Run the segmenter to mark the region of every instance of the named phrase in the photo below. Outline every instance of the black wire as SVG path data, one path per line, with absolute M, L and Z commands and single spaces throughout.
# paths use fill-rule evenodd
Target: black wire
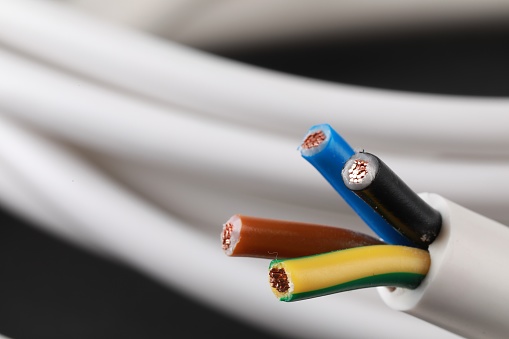
M 435 239 L 439 233 L 442 222 L 441 214 L 422 199 L 407 185 L 380 159 L 372 154 L 363 152 L 354 154 L 345 165 L 343 172 L 343 179 L 348 187 L 383 217 L 395 229 L 421 248 L 427 248 Z M 360 183 L 351 182 L 348 170 L 354 165 L 355 161 L 361 159 L 368 165 L 366 172 L 361 174 L 367 174 Z

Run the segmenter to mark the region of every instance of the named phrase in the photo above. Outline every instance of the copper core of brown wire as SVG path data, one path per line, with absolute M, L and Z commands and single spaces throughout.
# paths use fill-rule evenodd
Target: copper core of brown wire
M 367 173 L 367 168 L 368 162 L 364 160 L 358 159 L 356 159 L 348 171 L 349 175 L 349 182 L 352 183 L 361 183 L 362 181 L 366 176 L 368 172 Z
M 326 138 L 325 134 L 321 131 L 317 131 L 307 136 L 302 145 L 302 148 L 306 149 L 310 149 L 319 146 Z
M 233 225 L 230 223 L 228 223 L 224 225 L 223 231 L 221 236 L 222 242 L 222 248 L 223 250 L 227 250 L 230 247 L 231 243 L 231 236 L 233 229 Z
M 271 287 L 277 290 L 278 292 L 283 293 L 287 292 L 290 288 L 288 277 L 284 269 L 282 268 L 272 268 L 269 272 L 270 281 Z

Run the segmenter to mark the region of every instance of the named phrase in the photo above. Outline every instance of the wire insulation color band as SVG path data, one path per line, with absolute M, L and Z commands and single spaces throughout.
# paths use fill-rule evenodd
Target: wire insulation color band
M 430 257 L 427 251 L 411 247 L 395 245 L 376 245 L 348 249 L 305 257 L 283 260 L 273 260 L 269 267 L 269 280 L 273 293 L 282 301 L 294 301 L 322 296 L 345 291 L 369 287 L 384 286 L 402 287 L 410 289 L 416 288 L 427 274 L 430 264 Z

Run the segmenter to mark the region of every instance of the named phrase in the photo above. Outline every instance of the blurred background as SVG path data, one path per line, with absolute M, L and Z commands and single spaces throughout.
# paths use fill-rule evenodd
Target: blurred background
M 296 149 L 311 125 L 329 122 L 353 147 L 377 154 L 416 192 L 434 192 L 502 223 L 509 224 L 506 203 L 509 199 L 509 64 L 509 3 L 494 1 L 402 1 L 176 0 L 0 0 L 0 334 L 10 338 L 156 338 L 202 336 L 237 336 L 275 338 L 455 338 L 459 336 L 386 306 L 373 288 L 291 303 L 278 302 L 267 284 L 268 260 L 226 257 L 219 242 L 222 225 L 233 213 L 333 225 L 373 234 Z

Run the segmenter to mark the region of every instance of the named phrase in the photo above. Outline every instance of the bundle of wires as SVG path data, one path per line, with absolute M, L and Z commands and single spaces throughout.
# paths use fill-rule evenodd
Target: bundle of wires
M 238 214 L 231 217 L 223 226 L 221 237 L 222 247 L 227 256 L 242 256 L 274 259 L 269 264 L 269 282 L 274 295 L 282 301 L 294 301 L 362 288 L 384 286 L 414 289 L 419 286 L 430 268 L 431 260 L 427 248 L 439 233 L 442 221 L 440 213 L 431 207 L 412 190 L 380 159 L 374 155 L 363 151 L 355 152 L 341 136 L 327 123 L 310 127 L 299 148 L 302 156 L 318 170 L 363 220 L 379 235 L 380 239 L 346 229 L 329 226 L 245 216 Z
M 432 242 L 439 232 L 441 224 L 441 216 L 425 202 L 412 190 L 383 162 L 376 156 L 363 152 L 354 152 L 351 146 L 328 124 L 321 124 L 310 127 L 300 147 L 302 157 L 315 167 L 331 185 L 366 223 L 375 232 L 385 241 L 392 244 L 415 246 L 425 248 Z
M 302 159 L 295 156 L 295 137 L 320 120 L 341 127 L 341 133 L 349 140 L 377 152 L 416 189 L 434 191 L 500 221 L 509 222 L 504 203 L 509 199 L 509 180 L 499 174 L 509 172 L 507 120 L 509 100 L 502 98 L 475 98 L 377 90 L 292 76 L 244 65 L 207 54 L 75 11 L 64 5 L 65 1 L 0 0 L 0 89 L 0 199 L 3 206 L 35 222 L 38 227 L 102 255 L 113 258 L 195 300 L 243 320 L 295 338 L 379 337 L 390 338 L 409 338 L 420 332 L 424 337 L 453 338 L 449 332 L 397 312 L 386 312 L 377 295 L 368 289 L 331 298 L 294 304 L 290 307 L 273 302 L 272 294 L 256 279 L 266 266 L 263 260 L 226 259 L 217 242 L 217 224 L 226 216 L 242 210 L 250 215 L 273 216 L 331 225 L 347 225 L 366 234 L 367 227 L 345 206 L 335 200 L 335 192 L 321 182 Z M 27 323 L 25 314 L 16 306 L 9 317 Z M 497 182 L 496 189 L 486 190 L 486 182 Z M 393 245 L 400 244 L 383 234 L 383 240 Z M 247 1 L 268 9 L 260 1 Z M 483 180 L 470 180 L 483 172 Z M 297 19 L 298 27 L 310 28 Z M 275 30 L 264 28 L 270 37 Z

